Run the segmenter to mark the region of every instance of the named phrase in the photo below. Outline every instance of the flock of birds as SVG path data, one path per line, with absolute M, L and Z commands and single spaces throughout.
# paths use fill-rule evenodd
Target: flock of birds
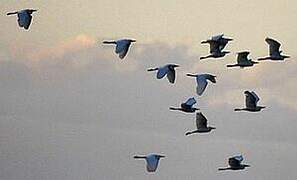
M 193 96 L 179 106 L 181 107 L 170 107 L 169 109 L 173 111 L 181 111 L 187 113 L 196 113 L 196 129 L 192 131 L 186 132 L 186 136 L 197 133 L 207 133 L 217 128 L 208 125 L 206 117 L 200 112 L 196 112 L 200 108 L 193 107 L 197 102 Z M 219 35 L 213 36 L 209 39 L 200 43 L 203 44 L 209 44 L 210 48 L 209 55 L 200 58 L 200 60 L 211 58 L 222 58 L 231 51 L 224 51 L 224 49 L 229 42 L 234 39 L 224 37 L 224 34 Z M 281 44 L 277 41 L 271 38 L 266 38 L 265 40 L 269 47 L 269 55 L 266 57 L 258 58 L 258 61 L 268 60 L 279 61 L 284 60 L 290 56 L 282 55 L 280 48 Z M 257 105 L 260 99 L 256 93 L 252 91 L 244 91 L 245 99 L 245 108 L 237 108 L 233 111 L 242 111 L 257 112 L 262 110 L 266 106 L 259 106 Z M 176 75 L 175 68 L 180 66 L 176 64 L 166 64 L 166 65 L 149 69 L 146 71 L 157 71 L 156 78 L 161 79 L 166 76 L 169 82 L 174 84 Z M 196 88 L 196 92 L 198 96 L 202 96 L 209 82 L 216 83 L 216 76 L 209 74 L 187 74 L 187 76 L 196 78 L 197 85 Z M 119 57 L 120 59 L 124 59 L 126 56 L 132 43 L 136 42 L 136 40 L 130 39 L 119 39 L 121 40 L 109 41 L 103 41 L 103 44 L 111 44 L 115 45 L 115 52 Z M 28 30 L 32 20 L 32 13 L 38 11 L 34 9 L 27 9 L 8 13 L 7 15 L 18 15 L 18 25 L 22 28 Z M 148 172 L 156 172 L 160 159 L 165 157 L 164 155 L 154 154 L 147 155 L 137 155 L 133 157 L 136 159 L 146 159 L 146 168 Z M 237 53 L 237 63 L 235 64 L 227 65 L 227 67 L 238 67 L 242 68 L 249 67 L 259 63 L 248 58 L 250 52 L 246 51 Z M 229 166 L 224 168 L 220 168 L 217 170 L 241 170 L 250 166 L 243 163 L 243 155 L 238 155 L 229 158 L 228 161 Z

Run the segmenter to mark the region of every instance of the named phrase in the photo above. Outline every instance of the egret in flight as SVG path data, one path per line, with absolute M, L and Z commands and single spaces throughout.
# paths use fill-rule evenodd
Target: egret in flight
M 17 11 L 15 12 L 11 12 L 7 13 L 8 17 L 9 15 L 13 15 L 17 14 L 18 18 L 18 21 L 19 27 L 23 27 L 24 29 L 28 30 L 32 20 L 32 16 L 31 14 L 36 11 L 38 10 L 32 9 L 26 9 L 24 10 Z
M 256 93 L 252 91 L 250 92 L 251 91 L 246 91 L 244 92 L 246 100 L 245 102 L 246 106 L 245 108 L 238 109 L 238 108 L 233 110 L 238 111 L 245 111 L 256 112 L 260 111 L 264 108 L 266 107 L 264 106 L 258 106 L 257 104 L 260 99 Z
M 211 81 L 212 83 L 216 83 L 216 79 L 215 78 L 216 76 L 209 74 L 187 74 L 187 76 L 194 77 L 196 78 L 197 85 L 196 89 L 196 93 L 200 96 L 202 95 L 205 90 L 207 86 L 208 82 L 207 80 Z
M 227 67 L 241 67 L 239 68 L 250 67 L 254 65 L 254 64 L 258 64 L 258 62 L 253 61 L 250 59 L 248 59 L 248 56 L 250 52 L 246 51 L 242 51 L 242 52 L 237 53 L 237 64 L 227 65 Z
M 200 110 L 197 108 L 193 107 L 193 105 L 197 103 L 194 97 L 189 98 L 186 102 L 182 103 L 181 103 L 180 107 L 171 107 L 168 109 L 172 110 L 176 110 L 185 112 L 190 113 L 192 113 L 196 111 L 196 110 Z
M 282 60 L 286 60 L 284 59 L 291 57 L 289 56 L 280 54 L 283 52 L 280 49 L 281 44 L 277 41 L 273 39 L 267 37 L 265 40 L 266 42 L 269 46 L 269 56 L 261 58 L 258 58 L 259 61 L 264 60 L 277 60 L 275 61 L 280 60 L 278 61 Z
M 115 53 L 118 54 L 120 59 L 123 59 L 126 55 L 128 51 L 131 44 L 131 43 L 136 42 L 136 40 L 128 39 L 119 39 L 121 40 L 111 41 L 103 41 L 103 44 L 114 44 L 116 45 L 115 49 Z
M 174 83 L 175 81 L 175 75 L 176 77 L 175 68 L 178 67 L 179 67 L 179 65 L 173 64 L 168 64 L 166 65 L 161 67 L 153 68 L 148 69 L 147 71 L 157 71 L 157 79 L 162 79 L 166 74 L 167 76 L 167 78 L 170 83 Z
M 223 34 L 218 35 L 214 36 L 213 36 L 209 39 L 205 41 L 202 41 L 201 44 L 206 44 L 206 43 L 210 45 L 210 55 L 204 56 L 205 57 L 200 57 L 200 60 L 210 58 L 218 58 L 223 57 L 227 54 L 231 52 L 227 51 L 223 51 L 223 50 L 229 41 L 231 41 L 234 39 L 226 38 L 225 38 Z
M 146 161 L 146 168 L 148 172 L 155 172 L 157 169 L 159 162 L 160 159 L 166 157 L 163 155 L 154 154 L 150 154 L 146 156 L 137 155 L 133 157 L 136 159 L 145 159 Z
M 196 113 L 196 125 L 197 129 L 193 131 L 186 132 L 186 136 L 196 133 L 205 133 L 209 132 L 214 129 L 215 129 L 217 128 L 213 127 L 207 125 L 207 120 L 205 116 L 200 112 Z
M 228 161 L 229 167 L 224 168 L 220 168 L 218 169 L 219 171 L 226 170 L 242 170 L 246 168 L 246 167 L 250 167 L 250 166 L 246 164 L 242 164 L 243 158 L 243 156 L 241 155 L 237 156 L 234 156 L 229 158 Z

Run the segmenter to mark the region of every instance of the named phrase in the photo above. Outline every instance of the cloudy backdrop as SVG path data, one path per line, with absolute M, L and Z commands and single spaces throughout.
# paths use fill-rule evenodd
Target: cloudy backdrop
M 0 45 L 0 179 L 11 180 L 19 179 L 28 180 L 36 179 L 53 180 L 85 180 L 112 179 L 116 180 L 153 179 L 230 179 L 257 180 L 268 179 L 275 180 L 296 178 L 297 126 L 296 116 L 297 111 L 296 42 L 296 2 L 292 0 L 272 0 L 268 1 L 244 0 L 209 1 L 186 0 L 164 1 L 112 0 L 34 1 L 2 0 L 0 8 L 1 12 Z M 238 51 L 249 50 L 253 59 L 267 54 L 267 46 L 264 40 L 267 36 L 278 39 L 282 44 L 282 50 L 292 58 L 284 62 L 263 62 L 251 68 L 241 69 L 227 69 L 226 65 L 234 62 Z M 203 113 L 217 129 L 211 133 L 186 137 L 183 133 L 195 128 L 195 115 L 168 111 L 168 107 L 178 105 L 191 96 L 195 96 Z M 208 46 L 199 44 L 203 40 L 219 32 L 235 39 L 226 47 L 233 52 L 222 59 L 199 61 L 199 56 L 208 54 Z M 176 63 L 182 65 L 177 70 L 176 85 L 169 84 L 166 79 L 156 81 L 155 74 L 146 72 L 147 68 L 162 65 L 167 63 Z M 115 39 L 124 37 L 137 39 L 124 61 L 115 56 L 113 47 L 101 45 L 102 39 Z M 233 108 L 244 106 L 244 90 L 255 90 L 261 99 L 259 103 L 268 107 L 259 113 L 234 112 Z M 209 73 L 217 75 L 217 84 L 209 84 L 203 96 L 198 98 L 195 92 L 195 80 L 184 76 L 188 73 Z M 16 17 L 6 17 L 7 12 L 26 8 L 37 8 L 29 32 L 17 27 Z M 145 170 L 145 162 L 132 159 L 134 154 L 146 154 L 152 152 L 165 154 L 166 158 L 162 160 L 156 173 L 148 174 Z M 227 166 L 227 157 L 241 153 L 245 156 L 245 163 L 252 165 L 247 170 L 236 172 L 218 172 L 216 168 Z

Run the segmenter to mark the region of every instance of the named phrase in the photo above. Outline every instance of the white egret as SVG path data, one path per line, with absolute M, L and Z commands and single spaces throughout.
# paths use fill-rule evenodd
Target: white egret
M 229 158 L 228 161 L 229 167 L 224 168 L 220 168 L 218 169 L 219 171 L 224 170 L 242 170 L 246 168 L 246 167 L 250 167 L 250 165 L 244 164 L 242 164 L 243 158 L 243 156 L 241 155 L 237 156 L 234 156 Z
M 197 103 L 194 97 L 189 98 L 186 102 L 182 103 L 181 103 L 180 107 L 176 108 L 178 107 L 171 107 L 168 109 L 173 110 L 177 110 L 189 113 L 193 113 L 194 112 L 197 110 L 198 110 L 200 109 L 196 108 L 192 106 Z
M 136 42 L 136 40 L 128 39 L 119 39 L 121 40 L 111 41 L 103 41 L 104 44 L 114 44 L 116 45 L 115 52 L 117 54 L 119 54 L 119 58 L 122 59 L 125 57 L 128 51 L 131 44 L 131 43 Z
M 208 126 L 206 117 L 200 112 L 197 112 L 196 115 L 196 125 L 197 129 L 193 131 L 186 132 L 186 136 L 196 133 L 205 133 L 209 132 L 214 129 L 217 129 L 214 127 Z
M 265 40 L 266 42 L 269 46 L 269 56 L 261 58 L 258 58 L 259 61 L 264 60 L 283 60 L 287 58 L 290 58 L 290 56 L 285 55 L 281 55 L 282 51 L 280 51 L 280 48 L 281 44 L 277 41 L 273 39 L 267 37 Z
M 248 59 L 248 56 L 250 52 L 246 51 L 242 51 L 242 52 L 237 53 L 237 64 L 227 65 L 227 67 L 241 67 L 239 68 L 250 67 L 254 65 L 254 64 L 258 64 L 258 62 L 253 61 L 250 59 Z
M 212 83 L 216 83 L 216 79 L 215 78 L 216 76 L 209 74 L 187 74 L 187 76 L 196 77 L 197 86 L 196 89 L 196 93 L 200 96 L 202 95 L 206 88 L 208 83 L 207 80 L 211 81 Z
M 32 9 L 26 9 L 24 10 L 14 12 L 10 12 L 6 14 L 9 16 L 9 15 L 13 15 L 17 14 L 18 18 L 18 21 L 19 27 L 22 27 L 27 30 L 27 28 L 28 30 L 32 20 L 32 16 L 31 14 L 36 11 L 38 10 Z
M 160 159 L 166 157 L 163 155 L 154 154 L 150 154 L 146 156 L 138 155 L 134 156 L 135 159 L 145 159 L 146 161 L 146 168 L 148 172 L 155 172 L 157 169 L 159 162 Z
M 257 106 L 257 104 L 260 99 L 256 93 L 252 91 L 251 92 L 249 91 L 245 91 L 244 93 L 246 97 L 245 96 L 246 100 L 245 102 L 246 106 L 245 108 L 238 109 L 238 108 L 233 110 L 238 111 L 245 111 L 256 112 L 260 111 L 264 108 L 266 107 L 264 106 Z
M 233 39 L 222 37 L 225 35 L 221 34 L 219 35 L 213 36 L 209 39 L 205 41 L 202 41 L 201 44 L 203 44 L 208 43 L 210 46 L 210 55 L 202 57 L 200 57 L 200 60 L 210 58 L 218 58 L 223 57 L 227 54 L 231 52 L 227 51 L 223 51 L 223 50 L 229 41 L 232 41 Z
M 153 68 L 151 68 L 146 71 L 157 71 L 157 79 L 162 79 L 166 74 L 167 76 L 167 78 L 170 83 L 174 83 L 176 78 L 174 77 L 176 76 L 175 73 L 175 68 L 178 67 L 179 67 L 179 65 L 173 64 L 168 64 L 161 67 Z

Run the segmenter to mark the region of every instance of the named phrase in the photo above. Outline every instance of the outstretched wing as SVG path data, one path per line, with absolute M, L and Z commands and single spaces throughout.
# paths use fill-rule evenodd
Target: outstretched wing
M 32 17 L 29 13 L 25 11 L 22 11 L 17 14 L 18 18 L 18 23 L 20 27 L 24 27 L 25 29 L 29 29 L 29 27 L 31 23 Z
M 169 69 L 168 67 L 167 78 L 168 79 L 170 83 L 174 83 L 175 81 L 175 71 L 173 67 L 173 69 Z
M 211 54 L 220 52 L 220 43 L 217 41 L 212 40 L 210 41 L 209 42 L 210 48 L 210 52 Z
M 246 107 L 249 108 L 255 108 L 257 104 L 257 101 L 259 101 L 259 99 L 257 95 L 253 92 L 245 91 L 246 97 Z
M 265 41 L 268 43 L 269 47 L 269 52 L 270 56 L 274 55 L 275 53 L 279 53 L 279 49 L 281 45 L 278 41 L 275 40 L 270 38 L 266 38 Z
M 239 52 L 237 58 L 238 65 L 239 64 L 243 64 L 247 62 L 248 60 L 248 56 L 250 52 L 246 51 L 242 52 Z
M 157 78 L 160 79 L 164 77 L 169 71 L 169 69 L 167 65 L 164 66 L 159 68 L 157 74 Z
M 196 79 L 197 83 L 196 92 L 200 97 L 202 95 L 206 88 L 208 83 L 206 80 L 205 76 L 201 75 L 198 75 Z
M 205 116 L 200 112 L 198 113 L 196 113 L 196 123 L 197 129 L 202 128 L 206 128 L 207 126 L 207 120 Z
M 188 99 L 185 103 L 185 104 L 189 106 L 194 106 L 192 105 L 196 104 L 196 101 L 194 97 L 192 97 Z

